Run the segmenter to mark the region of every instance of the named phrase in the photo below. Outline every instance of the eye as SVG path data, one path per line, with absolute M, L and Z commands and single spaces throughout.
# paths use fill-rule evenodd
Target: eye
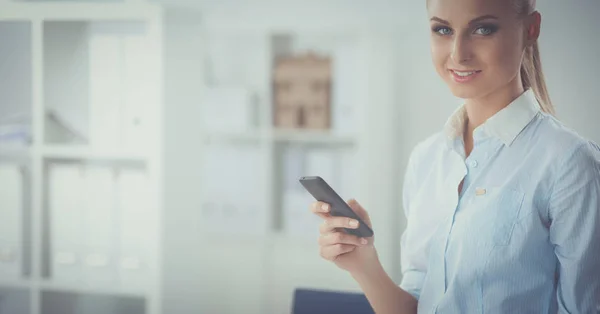
M 434 33 L 436 33 L 443 36 L 447 35 L 451 35 L 452 34 L 452 30 L 450 28 L 443 26 L 437 26 L 432 29 Z
M 493 25 L 485 25 L 477 28 L 475 31 L 476 34 L 485 36 L 490 35 L 496 32 L 497 31 L 497 27 Z

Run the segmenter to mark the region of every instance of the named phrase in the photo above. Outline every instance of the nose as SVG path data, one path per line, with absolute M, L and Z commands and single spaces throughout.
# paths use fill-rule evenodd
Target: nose
M 454 62 L 458 64 L 462 64 L 472 59 L 472 49 L 470 44 L 469 39 L 464 36 L 455 36 L 453 43 L 452 52 L 451 57 Z

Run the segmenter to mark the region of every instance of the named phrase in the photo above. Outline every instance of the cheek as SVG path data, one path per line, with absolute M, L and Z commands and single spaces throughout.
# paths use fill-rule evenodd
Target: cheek
M 442 40 L 438 38 L 433 38 L 431 41 L 431 55 L 433 63 L 438 73 L 442 73 L 446 71 L 446 63 L 450 53 L 446 43 Z
M 518 46 L 514 44 L 514 42 L 506 44 L 500 40 L 492 45 L 488 46 L 485 53 L 479 54 L 485 61 L 486 65 L 492 69 L 495 76 L 502 77 L 506 79 L 509 79 L 517 73 L 520 67 L 522 54 Z

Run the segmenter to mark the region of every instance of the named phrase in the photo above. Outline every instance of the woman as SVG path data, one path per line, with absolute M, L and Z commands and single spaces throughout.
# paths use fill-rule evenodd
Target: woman
M 600 147 L 579 136 L 555 119 L 542 74 L 537 42 L 542 18 L 534 9 L 536 0 L 427 0 L 427 7 L 430 20 L 432 57 L 438 73 L 456 96 L 465 99 L 464 104 L 449 119 L 443 130 L 417 145 L 411 154 L 406 173 L 403 198 L 408 225 L 401 239 L 403 279 L 399 286 L 390 279 L 379 262 L 373 239 L 360 239 L 338 231 L 343 227 L 356 228 L 349 218 L 328 216 L 328 204 L 316 202 L 310 208 L 324 219 L 319 240 L 321 256 L 348 271 L 359 284 L 376 313 L 596 313 L 600 295 Z M 349 204 L 370 225 L 369 214 L 353 199 Z

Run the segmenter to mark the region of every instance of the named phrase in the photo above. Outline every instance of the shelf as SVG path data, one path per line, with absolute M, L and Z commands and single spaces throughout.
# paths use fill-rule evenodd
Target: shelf
M 207 239 L 210 239 L 211 243 L 225 246 L 230 247 L 262 246 L 268 244 L 271 238 L 266 234 L 255 233 L 243 234 L 233 234 L 229 232 L 225 231 L 220 232 L 210 231 L 202 232 L 202 236 Z
M 30 152 L 29 148 L 21 147 L 0 147 L 0 160 L 6 160 L 4 159 L 13 160 L 21 160 L 28 159 L 30 156 Z
M 355 137 L 351 135 L 340 135 L 326 131 L 290 130 L 282 130 L 276 129 L 269 131 L 249 131 L 244 133 L 240 132 L 209 132 L 205 137 L 206 141 L 219 143 L 228 142 L 240 142 L 244 143 L 253 142 L 258 142 L 262 140 L 278 143 L 311 144 L 342 145 L 354 145 L 357 141 Z
M 342 145 L 352 145 L 356 142 L 356 138 L 350 135 L 340 135 L 327 131 L 299 130 L 274 130 L 272 134 L 274 142 L 284 142 L 300 144 L 319 144 Z
M 160 313 L 159 309 L 148 307 L 153 302 L 144 297 L 135 297 L 119 295 L 90 294 L 82 291 L 71 292 L 59 291 L 50 291 L 46 290 L 41 292 L 40 297 L 39 311 L 32 312 L 42 314 L 91 313 L 133 314 L 156 313 Z
M 203 233 L 203 237 L 210 239 L 211 244 L 221 247 L 226 247 L 229 249 L 237 247 L 247 247 L 251 246 L 258 247 L 283 248 L 287 247 L 291 250 L 300 249 L 318 249 L 318 223 L 315 227 L 315 235 L 308 235 L 290 234 L 278 231 L 274 231 L 264 234 L 247 234 L 239 235 L 224 233 L 210 232 L 210 231 Z
M 143 298 L 147 297 L 148 293 L 144 291 L 120 288 L 116 285 L 108 287 L 101 287 L 89 286 L 82 284 L 70 284 L 60 283 L 49 281 L 43 281 L 39 283 L 41 289 L 46 291 L 61 292 L 77 294 L 86 294 L 105 295 L 112 296 L 135 297 Z
M 59 159 L 82 160 L 108 161 L 127 162 L 133 162 L 137 163 L 142 162 L 147 162 L 148 158 L 146 155 L 139 153 L 131 152 L 133 153 L 103 150 L 98 150 L 85 147 L 72 147 L 56 145 L 47 145 L 42 148 L 42 156 L 47 159 Z
M 259 142 L 262 140 L 267 138 L 266 132 L 257 131 L 239 132 L 212 131 L 211 131 L 206 134 L 204 138 L 207 143 L 221 143 L 240 142 L 244 143 L 253 142 Z
M 31 281 L 27 280 L 0 280 L 0 288 L 21 289 L 27 289 L 31 288 L 32 284 Z

